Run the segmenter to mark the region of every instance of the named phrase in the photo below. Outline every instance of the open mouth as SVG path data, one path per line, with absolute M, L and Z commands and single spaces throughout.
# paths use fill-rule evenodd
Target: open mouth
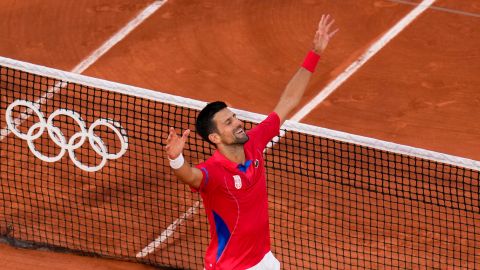
M 242 129 L 240 129 L 236 131 L 235 134 L 245 134 L 244 130 Z

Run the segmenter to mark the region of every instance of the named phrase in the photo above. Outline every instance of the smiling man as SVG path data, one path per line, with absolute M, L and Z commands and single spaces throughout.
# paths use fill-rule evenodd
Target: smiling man
M 205 259 L 205 269 L 242 269 L 276 270 L 280 269 L 280 263 L 271 252 L 266 181 L 263 152 L 269 141 L 279 134 L 280 128 L 287 116 L 299 103 L 318 62 L 330 39 L 339 30 L 329 31 L 334 21 L 328 15 L 321 18 L 313 43 L 314 47 L 308 54 L 301 67 L 287 85 L 272 113 L 263 121 L 254 128 L 246 132 L 242 123 L 223 101 L 210 102 L 199 114 L 196 123 L 196 129 L 202 138 L 217 147 L 215 153 L 204 162 L 192 168 L 184 159 L 182 153 L 190 131 L 186 130 L 180 138 L 171 127 L 165 149 L 171 165 L 177 178 L 201 194 L 210 226 L 211 241 L 207 249 Z

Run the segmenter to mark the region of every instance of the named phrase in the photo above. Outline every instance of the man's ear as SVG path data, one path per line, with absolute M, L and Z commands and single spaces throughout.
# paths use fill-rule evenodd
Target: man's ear
M 216 144 L 220 143 L 221 140 L 219 134 L 215 133 L 212 133 L 208 135 L 209 140 L 213 143 Z

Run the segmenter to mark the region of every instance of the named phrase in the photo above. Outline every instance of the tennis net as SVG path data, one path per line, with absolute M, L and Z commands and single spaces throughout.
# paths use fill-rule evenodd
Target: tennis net
M 179 130 L 194 128 L 194 118 L 205 103 L 198 101 L 70 73 L 0 57 L 0 236 L 14 244 L 36 246 L 183 269 L 202 269 L 204 252 L 209 240 L 208 226 L 199 196 L 175 179 L 165 159 L 163 144 L 171 126 Z M 265 153 L 267 174 L 273 252 L 282 263 L 282 269 L 473 269 L 480 264 L 479 162 L 424 150 L 287 121 L 279 137 L 270 143 Z M 191 163 L 199 163 L 211 155 L 212 149 L 193 132 L 184 154 Z M 235 110 L 249 129 L 263 119 L 264 115 Z

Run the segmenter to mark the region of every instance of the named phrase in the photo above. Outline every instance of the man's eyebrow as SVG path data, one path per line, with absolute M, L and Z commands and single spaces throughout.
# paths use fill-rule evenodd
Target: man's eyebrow
M 227 118 L 224 122 L 225 123 L 229 121 L 229 119 L 230 121 L 232 117 L 236 117 L 236 114 L 233 114 Z

